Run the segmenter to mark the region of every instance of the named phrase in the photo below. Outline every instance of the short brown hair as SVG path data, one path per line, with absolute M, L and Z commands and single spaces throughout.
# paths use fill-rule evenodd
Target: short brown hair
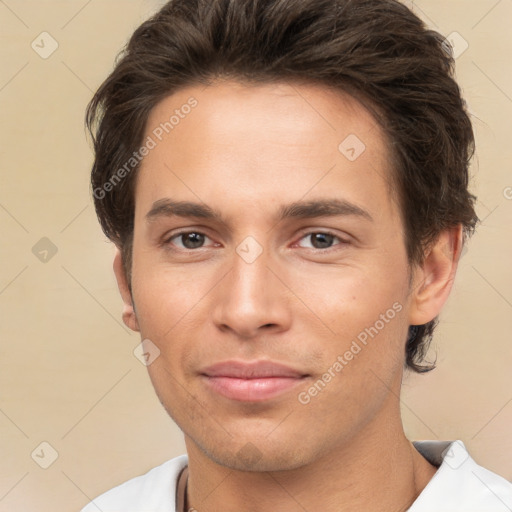
M 397 0 L 173 0 L 164 5 L 157 13 L 138 27 L 116 61 L 115 69 L 99 88 L 87 108 L 86 123 L 93 140 L 95 155 L 91 178 L 96 211 L 104 233 L 121 249 L 125 269 L 130 283 L 134 219 L 134 194 L 137 165 L 114 182 L 115 175 L 141 145 L 148 116 L 152 108 L 165 97 L 189 85 L 210 84 L 219 77 L 251 83 L 299 81 L 326 85 L 352 95 L 381 114 L 380 120 L 390 141 L 394 167 L 394 181 L 405 229 L 405 243 L 410 264 L 420 263 L 426 249 L 444 229 L 462 224 L 465 237 L 472 233 L 478 220 L 474 208 L 475 197 L 468 192 L 468 166 L 474 150 L 473 130 L 459 88 L 453 77 L 454 61 L 442 35 L 427 28 L 417 16 Z M 438 318 L 426 324 L 410 328 L 405 357 L 405 365 L 416 372 L 427 372 L 436 365 L 422 365 Z

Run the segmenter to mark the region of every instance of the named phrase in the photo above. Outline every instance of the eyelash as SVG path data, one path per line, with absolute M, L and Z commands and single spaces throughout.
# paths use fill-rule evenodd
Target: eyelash
M 299 241 L 305 238 L 314 234 L 319 234 L 328 235 L 332 236 L 340 242 L 333 246 L 323 249 L 312 248 L 306 247 L 302 247 L 305 249 L 322 252 L 329 252 L 332 250 L 336 250 L 336 246 L 341 246 L 349 244 L 348 240 L 343 239 L 339 236 L 332 232 L 327 230 L 328 231 L 310 231 L 305 233 L 300 237 Z M 192 233 L 202 235 L 209 238 L 206 234 L 200 231 L 192 230 L 185 230 L 173 234 L 172 236 L 168 237 L 163 241 L 162 245 L 168 248 L 172 240 L 181 236 Z M 196 249 L 180 248 L 176 250 L 182 251 L 189 252 L 198 251 L 196 250 L 205 248 L 206 247 L 200 247 Z

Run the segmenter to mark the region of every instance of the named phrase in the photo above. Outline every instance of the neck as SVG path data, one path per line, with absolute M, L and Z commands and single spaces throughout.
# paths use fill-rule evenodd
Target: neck
M 405 436 L 400 420 L 399 427 L 388 425 L 383 432 L 381 427 L 377 436 L 371 424 L 342 446 L 331 450 L 328 455 L 295 469 L 271 472 L 237 471 L 218 464 L 205 455 L 202 451 L 190 438 L 186 437 L 187 450 L 189 458 L 188 508 L 200 512 L 211 512 L 221 510 L 228 512 L 243 510 L 249 512 L 262 512 L 270 510 L 289 512 L 303 510 L 321 510 L 327 512 L 341 512 L 357 510 L 388 511 L 406 511 L 412 504 L 436 472 L 437 468 L 424 459 Z

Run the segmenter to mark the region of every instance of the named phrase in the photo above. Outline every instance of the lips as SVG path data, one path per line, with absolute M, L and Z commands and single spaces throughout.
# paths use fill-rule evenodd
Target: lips
M 243 379 L 253 379 L 273 377 L 282 377 L 297 378 L 306 375 L 300 372 L 280 363 L 269 361 L 242 362 L 233 360 L 215 364 L 203 370 L 201 373 L 211 377 L 227 377 Z
M 267 400 L 274 398 L 298 386 L 308 375 L 300 371 L 279 363 L 271 361 L 259 361 L 245 362 L 231 360 L 210 366 L 201 371 L 201 376 L 210 390 L 231 400 L 255 402 Z

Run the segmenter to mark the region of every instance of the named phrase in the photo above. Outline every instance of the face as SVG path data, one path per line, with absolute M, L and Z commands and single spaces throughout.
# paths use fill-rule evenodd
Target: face
M 351 97 L 317 86 L 283 84 L 247 86 L 228 81 L 207 87 L 189 87 L 163 100 L 151 111 L 144 139 L 156 142 L 144 159 L 137 178 L 132 277 L 132 296 L 136 314 L 130 325 L 161 352 L 147 368 L 160 401 L 185 434 L 188 447 L 194 447 L 218 463 L 235 469 L 272 470 L 299 468 L 351 443 L 355 438 L 371 431 L 386 435 L 382 425 L 399 416 L 397 401 L 389 398 L 399 390 L 408 325 L 411 321 L 409 270 L 399 209 L 390 194 L 389 155 L 385 136 L 372 116 Z

